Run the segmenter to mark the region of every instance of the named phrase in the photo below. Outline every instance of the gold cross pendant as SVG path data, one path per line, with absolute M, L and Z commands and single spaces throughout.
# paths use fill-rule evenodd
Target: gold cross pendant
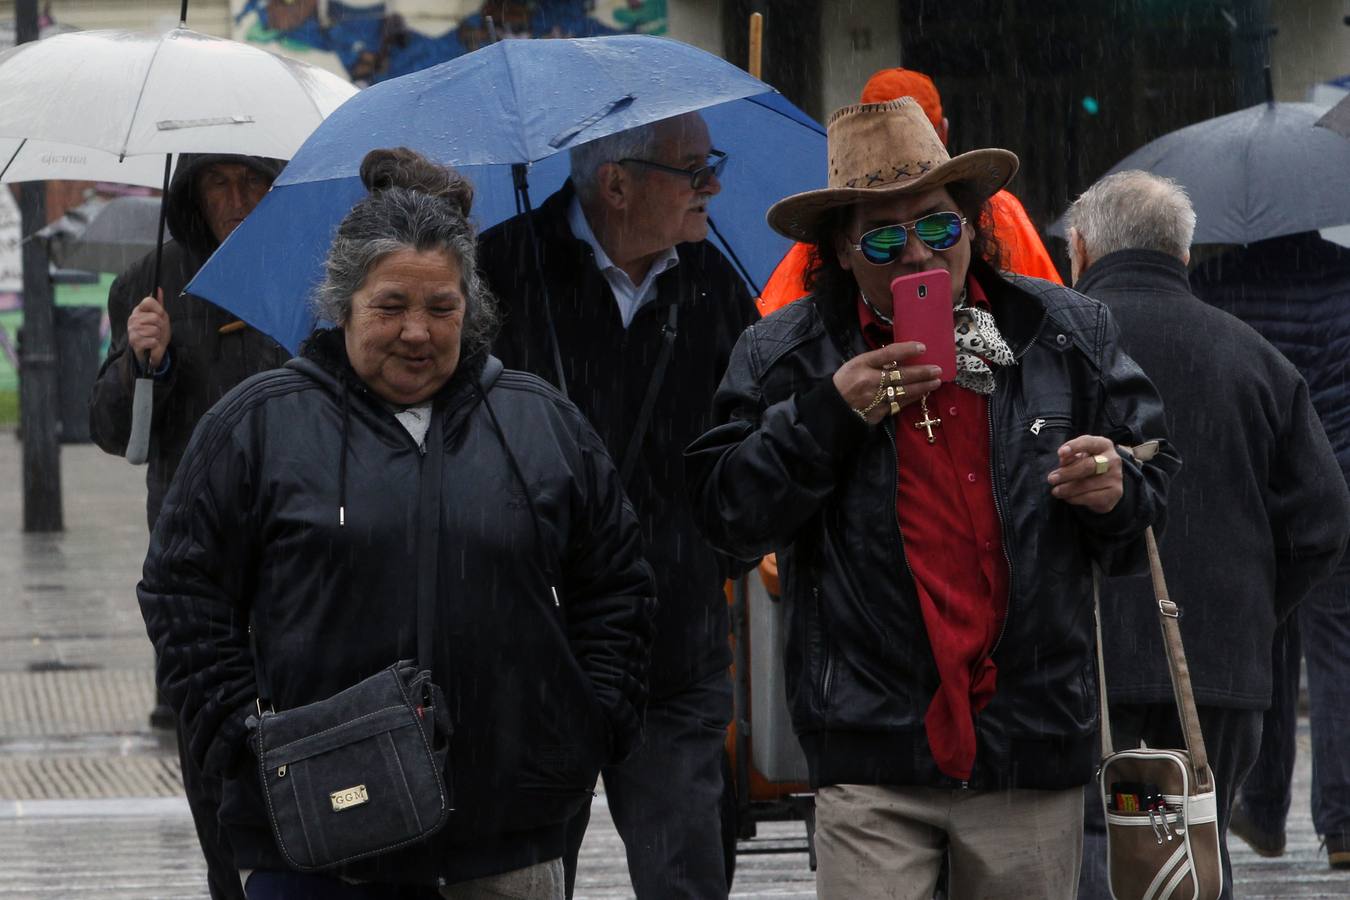
M 926 402 L 926 397 L 920 398 L 921 410 L 924 415 L 924 419 L 913 423 L 913 428 L 926 430 L 927 442 L 931 444 L 935 443 L 934 428 L 940 426 L 942 420 L 939 418 L 934 418 L 929 411 Z

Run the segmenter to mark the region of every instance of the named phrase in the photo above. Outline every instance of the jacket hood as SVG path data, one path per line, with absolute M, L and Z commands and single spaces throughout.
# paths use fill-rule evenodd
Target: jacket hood
M 218 245 L 201 210 L 196 185 L 197 175 L 208 166 L 218 163 L 244 164 L 272 181 L 278 176 L 285 164 L 284 160 L 264 157 L 229 154 L 186 154 L 181 155 L 169 188 L 166 215 L 168 229 L 174 240 L 203 257 L 209 255 Z

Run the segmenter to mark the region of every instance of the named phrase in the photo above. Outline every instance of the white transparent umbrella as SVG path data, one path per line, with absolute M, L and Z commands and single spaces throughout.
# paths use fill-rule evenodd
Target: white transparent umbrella
M 235 153 L 288 159 L 325 117 L 357 90 L 337 75 L 241 42 L 213 37 L 181 27 L 160 35 L 116 30 L 72 32 L 21 45 L 0 53 L 0 138 L 55 142 L 103 151 L 119 157 L 204 152 Z
M 289 159 L 323 119 L 357 90 L 336 75 L 247 44 L 193 32 L 180 22 L 180 27 L 159 35 L 125 31 L 75 31 L 18 46 L 0 53 L 0 142 L 9 139 L 14 149 L 0 158 L 0 181 L 16 180 L 8 171 L 17 164 L 24 180 L 63 178 L 78 170 L 81 178 L 142 183 L 145 176 L 123 168 L 128 160 L 157 165 L 167 194 L 172 157 L 184 153 L 226 153 Z M 149 378 L 137 379 L 127 460 L 138 464 L 148 457 L 152 395 Z M 154 280 L 158 285 L 165 216 L 161 206 Z

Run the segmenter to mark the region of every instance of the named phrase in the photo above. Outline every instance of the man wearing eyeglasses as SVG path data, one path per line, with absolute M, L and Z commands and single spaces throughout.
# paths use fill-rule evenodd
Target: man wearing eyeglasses
M 602 435 L 643 525 L 644 555 L 656 573 L 659 599 L 644 742 L 627 761 L 614 760 L 603 771 L 607 804 L 625 845 L 634 888 L 638 898 L 717 898 L 728 894 L 734 834 L 723 834 L 720 811 L 725 729 L 732 715 L 726 602 L 721 588 L 731 568 L 698 535 L 689 509 L 681 450 L 711 424 L 711 401 L 739 333 L 758 317 L 748 291 L 727 260 L 707 241 L 709 209 L 728 158 L 714 148 L 702 117 L 688 114 L 602 138 L 572 150 L 570 181 L 532 213 L 518 216 L 483 235 L 479 263 L 503 311 L 503 325 L 493 349 L 508 367 L 536 373 L 564 391 Z M 589 798 L 569 829 L 567 868 L 569 896 L 574 884 L 577 854 L 589 817 Z
M 931 898 L 945 858 L 952 897 L 1073 898 L 1082 844 L 1082 789 L 1099 761 L 1093 671 L 1092 564 L 1114 573 L 1143 564 L 1143 530 L 1161 522 L 1166 484 L 1179 462 L 1165 444 L 1146 466 L 1116 448 L 1164 438 L 1163 407 L 1151 383 L 1118 346 L 1106 308 L 1053 282 L 999 273 L 996 248 L 980 228 L 984 204 L 1015 174 L 1018 159 L 1006 150 L 977 150 L 951 158 L 916 101 L 907 99 L 842 108 L 828 123 L 828 187 L 783 199 L 767 213 L 774 230 L 812 246 L 808 296 L 753 325 L 741 336 L 714 402 L 715 425 L 685 451 L 696 516 L 713 546 L 744 560 L 777 550 L 790 617 L 786 662 L 789 707 L 816 792 L 817 889 L 821 898 Z M 950 371 L 915 359 L 926 348 L 904 338 L 918 309 L 894 299 L 893 280 L 935 271 L 951 276 L 950 312 L 926 338 L 956 355 Z

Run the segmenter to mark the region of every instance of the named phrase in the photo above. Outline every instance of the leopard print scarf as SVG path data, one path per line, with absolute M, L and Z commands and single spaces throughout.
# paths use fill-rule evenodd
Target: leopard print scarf
M 959 306 L 954 310 L 957 363 L 956 385 L 987 396 L 995 390 L 995 381 L 991 365 L 1007 366 L 1016 364 L 1017 360 L 999 331 L 993 316 L 982 308 L 971 306 Z

